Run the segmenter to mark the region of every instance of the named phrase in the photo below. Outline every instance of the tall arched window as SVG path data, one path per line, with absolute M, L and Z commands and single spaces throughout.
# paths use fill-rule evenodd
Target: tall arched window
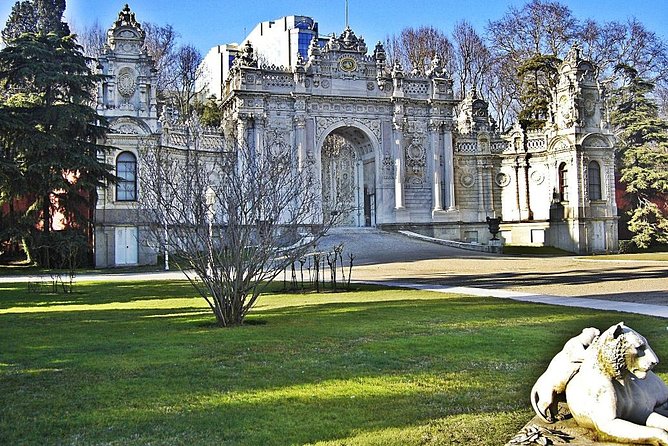
M 119 178 L 119 180 L 116 186 L 116 199 L 119 201 L 137 201 L 137 163 L 135 155 L 130 152 L 123 152 L 117 157 L 116 166 L 116 173 Z
M 588 182 L 589 200 L 602 200 L 601 179 L 601 172 L 599 163 L 596 161 L 590 161 L 588 168 Z
M 561 200 L 565 202 L 568 201 L 568 168 L 566 162 L 559 164 L 558 174 L 559 188 L 559 192 Z

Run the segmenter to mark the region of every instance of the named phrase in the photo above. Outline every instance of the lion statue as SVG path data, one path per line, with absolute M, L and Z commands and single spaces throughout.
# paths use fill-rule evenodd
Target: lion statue
M 561 389 L 563 379 L 577 367 L 572 377 L 568 378 L 565 390 L 567 405 L 575 421 L 581 426 L 596 431 L 601 440 L 662 446 L 668 446 L 668 386 L 651 370 L 658 362 L 658 358 L 643 336 L 620 322 L 593 339 L 587 348 L 585 342 L 575 341 L 568 348 L 568 342 L 558 360 L 555 356 L 554 378 L 546 378 L 532 393 L 533 407 L 542 410 L 543 418 L 548 418 L 545 412 L 556 395 L 547 393 L 551 389 L 555 392 Z M 567 363 L 573 357 L 570 349 L 580 350 L 576 342 L 580 342 L 584 350 L 581 366 L 574 366 L 575 362 Z M 574 339 L 587 340 L 594 332 L 584 332 Z M 553 368 L 552 362 L 546 372 Z
M 534 385 L 531 392 L 531 402 L 536 414 L 546 422 L 551 423 L 557 421 L 559 401 L 565 401 L 565 394 L 566 386 L 571 379 L 578 371 L 584 359 L 586 349 L 601 334 L 598 329 L 591 327 L 582 330 L 579 335 L 568 340 L 561 351 L 552 359 L 546 370 L 539 378 Z
M 566 398 L 571 414 L 580 426 L 593 429 L 608 439 L 625 443 L 635 443 L 668 446 L 668 386 L 651 370 L 659 361 L 645 338 L 622 322 L 605 331 L 588 349 L 579 371 L 568 383 L 566 389 Z

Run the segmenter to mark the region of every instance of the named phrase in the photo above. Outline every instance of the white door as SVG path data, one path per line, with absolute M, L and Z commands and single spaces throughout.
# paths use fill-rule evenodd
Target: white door
M 115 230 L 115 265 L 132 265 L 138 263 L 138 250 L 137 227 L 117 227 Z
M 601 221 L 593 222 L 592 247 L 592 252 L 602 252 L 606 250 L 605 224 Z

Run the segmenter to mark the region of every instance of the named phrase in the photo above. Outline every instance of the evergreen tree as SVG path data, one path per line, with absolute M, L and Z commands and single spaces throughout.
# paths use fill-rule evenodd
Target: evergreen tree
M 103 120 L 91 106 L 98 77 L 93 74 L 74 36 L 60 36 L 54 33 L 23 33 L 0 52 L 0 156 L 0 188 L 3 192 L 2 200 L 11 203 L 19 199 L 28 200 L 29 206 L 26 210 L 7 219 L 13 222 L 12 230 L 24 239 L 26 248 L 48 247 L 56 235 L 52 233 L 54 209 L 65 216 L 69 227 L 86 228 L 86 212 L 97 187 L 102 185 L 105 180 L 112 180 L 111 167 L 102 163 L 97 156 L 102 147 L 96 143 L 105 136 L 106 128 Z M 38 262 L 49 264 L 48 250 L 43 250 Z
M 34 0 L 35 7 L 37 15 L 37 22 L 38 31 L 46 33 L 53 32 L 60 36 L 70 35 L 70 31 L 68 26 L 62 19 L 66 6 L 66 0 Z
M 621 181 L 625 188 L 632 207 L 626 211 L 630 218 L 628 225 L 629 230 L 635 234 L 632 239 L 638 247 L 645 248 L 656 243 L 668 243 L 668 122 L 660 118 L 656 103 L 648 97 L 654 89 L 654 84 L 639 76 L 635 69 L 626 65 L 619 65 L 616 70 L 626 78 L 627 82 L 616 94 L 616 107 L 611 117 L 613 124 L 620 129 L 620 149 L 618 155 L 618 168 Z
M 33 32 L 37 32 L 37 15 L 33 1 L 29 0 L 24 0 L 22 1 L 17 1 L 12 8 L 12 9 L 5 26 L 1 33 L 3 41 L 8 43 L 17 38 L 24 33 Z
M 196 102 L 194 106 L 202 125 L 210 127 L 220 127 L 222 120 L 222 111 L 219 103 L 214 96 L 210 96 L 204 103 L 200 102 Z
M 519 113 L 519 120 L 524 128 L 533 129 L 542 128 L 549 116 L 549 110 L 552 92 L 556 86 L 557 78 L 557 69 L 560 59 L 552 55 L 547 55 L 537 54 L 530 57 L 521 64 L 518 69 L 518 76 L 521 82 L 520 103 L 522 108 Z
M 16 2 L 13 7 L 5 27 L 1 33 L 3 39 L 6 43 L 10 43 L 24 33 L 35 33 L 39 31 L 45 33 L 53 32 L 60 36 L 64 36 L 70 34 L 69 26 L 62 19 L 66 6 L 65 0 L 22 0 Z

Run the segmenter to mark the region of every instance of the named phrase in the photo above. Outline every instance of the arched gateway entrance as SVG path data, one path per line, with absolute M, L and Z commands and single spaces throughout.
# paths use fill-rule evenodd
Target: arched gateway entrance
M 321 171 L 323 211 L 325 215 L 331 213 L 337 202 L 343 210 L 343 214 L 337 224 L 341 226 L 354 226 L 359 227 L 376 225 L 376 158 L 373 141 L 360 129 L 352 126 L 342 126 L 333 130 L 325 137 L 321 147 Z

